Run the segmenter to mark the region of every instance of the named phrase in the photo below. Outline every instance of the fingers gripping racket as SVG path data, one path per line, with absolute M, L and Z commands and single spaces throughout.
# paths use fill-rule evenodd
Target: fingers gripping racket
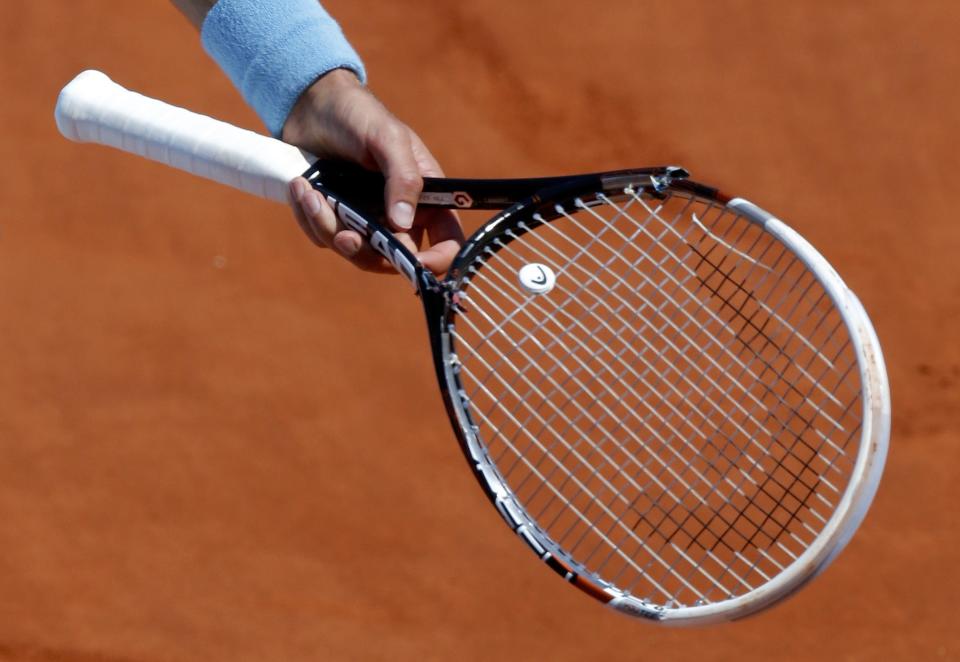
M 697 623 L 740 618 L 783 599 L 827 566 L 861 523 L 879 482 L 889 434 L 890 396 L 878 341 L 862 305 L 820 254 L 784 223 L 747 201 L 694 182 L 678 167 L 661 167 L 566 177 L 519 180 L 426 179 L 420 205 L 500 210 L 466 242 L 443 280 L 426 270 L 380 221 L 383 179 L 353 167 L 317 160 L 288 145 L 124 90 L 99 72 L 84 72 L 62 91 L 55 114 L 61 131 L 70 139 L 110 145 L 281 202 L 291 179 L 303 173 L 330 202 L 343 224 L 356 230 L 413 285 L 424 306 L 440 389 L 454 430 L 478 481 L 509 526 L 552 569 L 585 592 L 620 611 L 664 623 Z

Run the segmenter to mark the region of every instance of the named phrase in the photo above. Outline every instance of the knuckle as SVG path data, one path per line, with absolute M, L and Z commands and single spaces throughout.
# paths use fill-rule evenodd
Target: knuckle
M 405 191 L 418 191 L 422 186 L 422 178 L 416 171 L 405 170 L 389 176 L 391 181 L 398 189 Z
M 402 146 L 405 142 L 409 142 L 409 137 L 406 127 L 398 121 L 392 119 L 388 119 L 380 123 L 376 128 L 372 138 L 373 143 L 383 149 L 387 149 L 397 146 Z

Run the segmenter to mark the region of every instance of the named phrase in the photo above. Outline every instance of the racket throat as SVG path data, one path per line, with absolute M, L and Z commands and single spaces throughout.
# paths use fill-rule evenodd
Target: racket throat
M 411 284 L 418 293 L 424 285 L 436 284 L 436 279 L 424 269 L 414 255 L 380 224 L 370 219 L 368 215 L 359 213 L 346 204 L 333 193 L 328 190 L 318 181 L 312 181 L 313 186 L 324 196 L 339 220 L 344 226 L 360 234 L 369 244 L 373 250 L 385 258 L 391 266 Z

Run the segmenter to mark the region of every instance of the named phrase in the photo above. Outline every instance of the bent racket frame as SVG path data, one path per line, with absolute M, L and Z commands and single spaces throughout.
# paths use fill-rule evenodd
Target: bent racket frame
M 413 286 L 423 303 L 440 391 L 459 443 L 480 485 L 510 528 L 556 573 L 586 593 L 621 612 L 664 624 L 697 624 L 742 618 L 784 599 L 826 568 L 860 526 L 879 484 L 889 436 L 890 396 L 879 342 L 863 306 L 824 258 L 793 229 L 752 203 L 690 180 L 683 168 L 670 166 L 562 177 L 509 180 L 425 179 L 421 206 L 501 210 L 468 238 L 442 281 L 429 271 L 382 225 L 382 177 L 347 164 L 318 160 L 286 144 L 126 91 L 99 72 L 81 73 L 59 96 L 57 124 L 67 138 L 113 146 L 272 200 L 285 201 L 287 182 L 301 173 L 327 198 L 342 223 L 360 233 Z M 556 291 L 571 301 L 589 288 L 597 301 L 571 312 L 547 307 L 548 295 L 525 289 L 501 274 L 535 258 L 541 271 L 561 253 L 542 236 L 563 226 L 584 245 L 555 262 Z M 597 394 L 584 382 L 601 354 L 613 387 L 593 375 Z M 684 295 L 681 304 L 667 300 L 660 290 Z M 565 351 L 571 361 L 549 356 L 551 348 Z M 697 412 L 700 404 L 721 414 Z M 302 228 L 317 242 L 314 227 Z M 651 406 L 645 393 L 661 398 Z

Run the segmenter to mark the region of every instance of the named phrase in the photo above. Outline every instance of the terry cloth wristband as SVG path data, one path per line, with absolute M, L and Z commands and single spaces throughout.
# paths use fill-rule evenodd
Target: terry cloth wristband
M 216 61 L 267 126 L 272 135 L 279 137 L 287 117 L 301 93 L 323 74 L 337 68 L 350 68 L 364 83 L 366 78 L 363 64 L 335 21 L 316 0 L 218 0 L 208 13 L 201 28 L 201 39 L 205 50 Z

